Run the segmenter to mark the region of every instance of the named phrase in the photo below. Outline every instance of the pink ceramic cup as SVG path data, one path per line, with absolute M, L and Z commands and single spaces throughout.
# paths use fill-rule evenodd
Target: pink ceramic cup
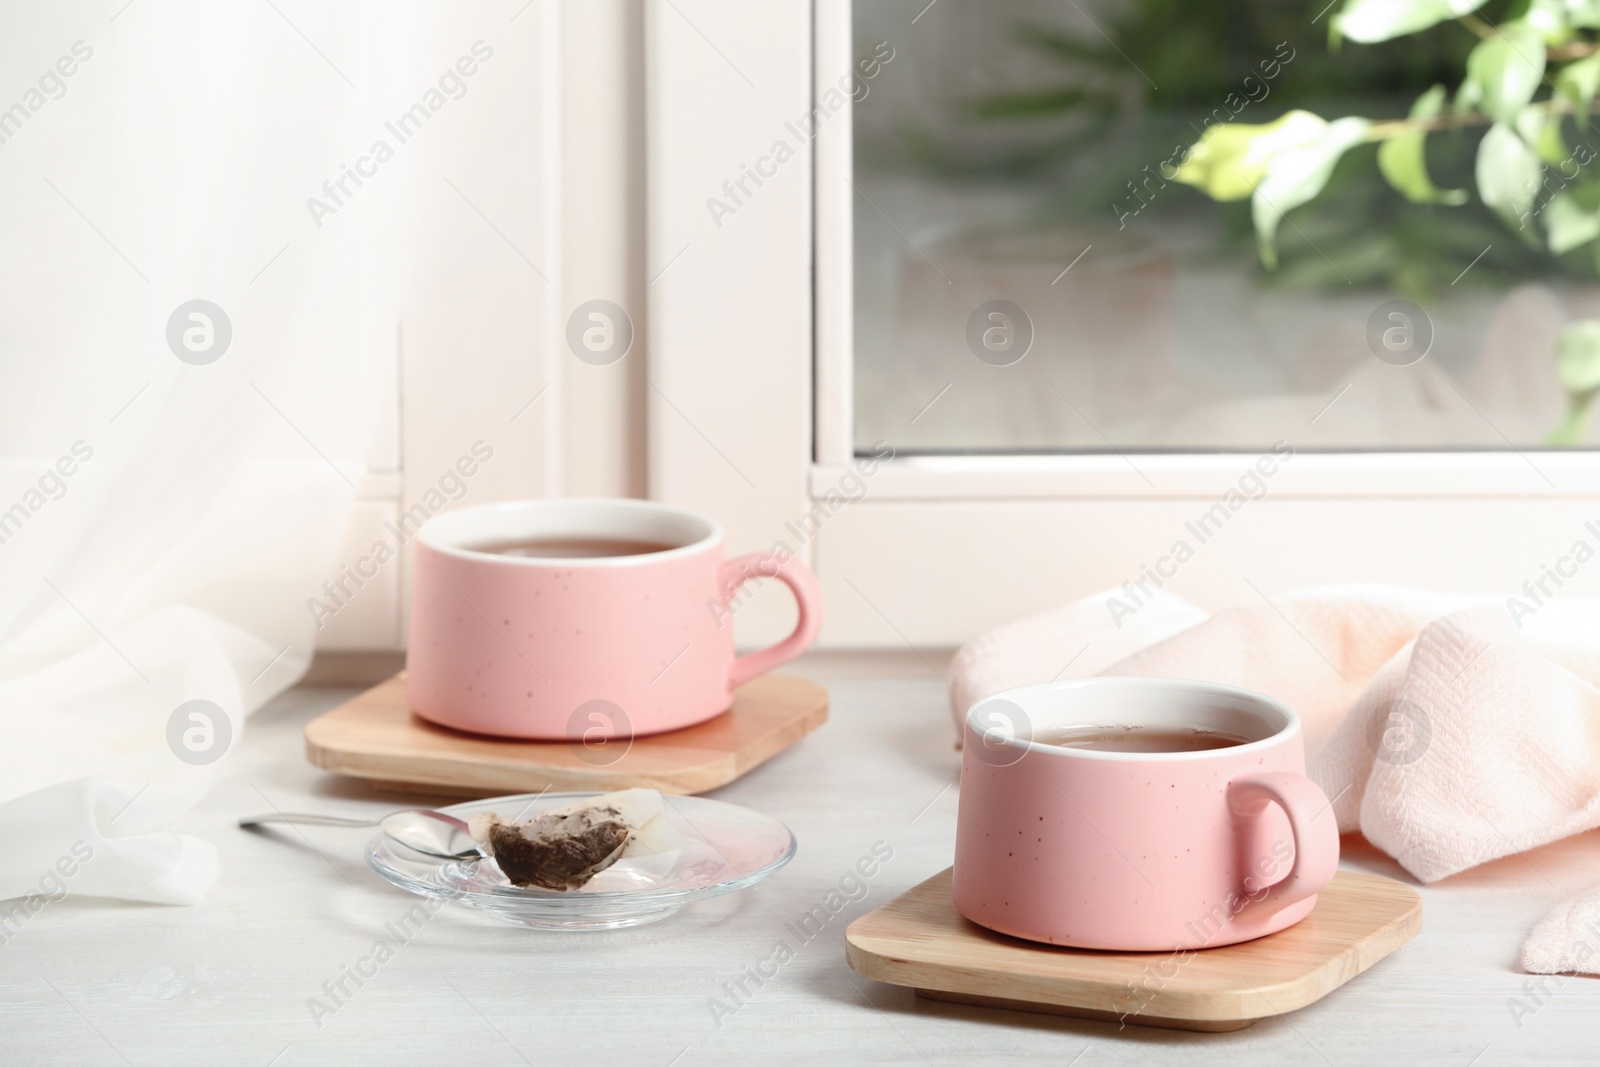
M 813 574 L 798 560 L 765 552 L 725 560 L 723 532 L 713 520 L 686 510 L 639 500 L 544 499 L 493 504 L 450 511 L 427 522 L 416 538 L 405 687 L 411 708 L 427 720 L 462 730 L 511 738 L 582 741 L 593 762 L 610 763 L 627 751 L 612 742 L 682 728 L 714 718 L 730 706 L 736 686 L 799 655 L 813 642 L 821 624 L 821 595 Z M 789 585 L 799 605 L 799 621 L 793 633 L 773 647 L 735 658 L 730 605 L 742 583 L 771 576 Z M 649 554 L 587 558 L 534 558 L 476 551 L 483 546 L 520 540 L 590 537 L 673 545 Z
M 967 919 L 1001 933 L 1058 945 L 1101 950 L 1158 951 L 1212 947 L 1256 938 L 1284 929 L 1307 915 L 1335 871 L 1340 851 L 1335 819 L 1325 794 L 1306 777 L 1300 721 L 1290 708 L 1262 694 L 1208 683 L 1168 679 L 1108 677 L 1032 685 L 1006 691 L 975 705 L 967 715 L 953 882 L 953 903 Z M 1062 728 L 1093 725 L 1194 726 L 1250 739 L 1234 747 L 1184 752 L 1138 753 L 1066 748 L 1034 740 Z

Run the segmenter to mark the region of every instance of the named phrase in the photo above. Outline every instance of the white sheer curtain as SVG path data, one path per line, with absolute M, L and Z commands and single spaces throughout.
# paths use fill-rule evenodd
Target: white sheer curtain
M 360 186 L 347 178 L 333 214 L 309 211 L 384 134 L 383 125 L 439 75 L 427 50 L 434 7 L 389 4 L 219 3 L 214 0 L 115 0 L 105 5 L 5 5 L 0 16 L 0 136 L 0 636 L 0 899 L 52 891 L 51 870 L 73 855 L 72 892 L 192 903 L 217 877 L 212 846 L 162 830 L 228 768 L 227 755 L 207 763 L 204 731 L 191 736 L 191 764 L 169 742 L 169 721 L 182 703 L 202 699 L 222 709 L 212 737 L 243 734 L 246 716 L 301 675 L 310 657 L 313 630 L 304 602 L 331 570 L 372 435 L 383 380 L 394 359 L 395 295 L 409 179 L 403 147 Z M 225 313 L 232 339 L 216 360 L 169 345 L 169 318 L 189 301 L 208 300 Z M 180 315 L 179 323 L 203 349 L 206 320 Z M 220 350 L 221 318 L 201 308 L 211 321 L 211 354 Z

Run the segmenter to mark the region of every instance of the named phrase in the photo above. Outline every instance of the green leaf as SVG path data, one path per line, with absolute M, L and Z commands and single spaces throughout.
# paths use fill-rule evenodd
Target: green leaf
M 1532 150 L 1510 127 L 1496 123 L 1484 136 L 1480 143 L 1476 161 L 1475 174 L 1479 197 L 1485 205 L 1496 211 L 1511 226 L 1520 231 L 1525 229 L 1526 217 L 1541 175 L 1541 164 Z M 1524 235 L 1531 239 L 1531 233 Z
M 1099 65 L 1125 64 L 1126 60 L 1112 48 L 1107 46 L 1097 37 L 1091 42 L 1042 24 L 1028 22 L 1018 26 L 1017 39 L 1023 45 L 1065 61 L 1081 61 Z
M 1567 43 L 1573 38 L 1573 23 L 1567 0 L 1532 0 L 1522 20 L 1532 28 L 1538 31 L 1546 44 L 1556 47 Z
M 1600 27 L 1600 0 L 1560 0 L 1568 20 L 1572 26 L 1591 29 Z
M 1470 53 L 1467 60 L 1467 80 L 1476 87 L 1475 95 L 1483 110 L 1496 122 L 1511 124 L 1531 100 L 1543 77 L 1545 66 L 1545 44 L 1538 31 L 1523 22 L 1503 24 L 1493 36 L 1482 41 Z
M 1281 150 L 1271 157 L 1265 175 L 1256 187 L 1252 200 L 1252 214 L 1262 263 L 1271 270 L 1277 263 L 1275 236 L 1278 224 L 1287 212 L 1310 201 L 1324 188 L 1335 166 L 1346 150 L 1365 140 L 1371 124 L 1364 118 L 1348 117 L 1326 124 L 1314 140 Z
M 1579 394 L 1600 388 L 1600 320 L 1588 319 L 1569 323 L 1558 337 L 1556 347 L 1558 377 L 1563 387 L 1571 394 Z
M 1595 395 L 1593 391 L 1582 394 L 1569 396 L 1568 409 L 1562 421 L 1546 440 L 1546 445 L 1557 446 L 1575 446 L 1581 444 L 1589 421 L 1589 411 Z
M 1569 159 L 1569 150 L 1561 134 L 1561 117 L 1538 105 L 1530 105 L 1522 110 L 1515 121 L 1515 129 L 1542 162 L 1554 165 L 1562 164 Z
M 1585 208 L 1576 196 L 1563 192 L 1553 197 L 1541 214 L 1547 231 L 1549 247 L 1552 253 L 1559 255 L 1577 248 L 1600 236 L 1600 211 Z
M 1587 127 L 1589 109 L 1596 94 L 1600 89 L 1600 53 L 1566 65 L 1555 76 L 1557 92 L 1571 101 L 1575 107 L 1580 125 Z
M 1286 113 L 1273 123 L 1261 125 L 1230 123 L 1209 126 L 1188 152 L 1173 176 L 1177 180 L 1197 187 L 1217 201 L 1239 200 L 1250 197 L 1267 173 L 1269 164 L 1280 153 L 1313 143 L 1325 133 L 1329 126 L 1325 120 L 1309 112 L 1297 110 Z
M 1378 168 L 1390 185 L 1414 203 L 1442 203 L 1454 206 L 1466 203 L 1467 193 L 1463 190 L 1440 190 L 1432 182 L 1427 171 L 1425 159 L 1426 131 L 1420 129 L 1389 138 L 1380 145 L 1378 152 Z M 1446 93 L 1444 85 L 1435 85 L 1421 96 L 1412 107 L 1409 118 L 1414 121 L 1426 121 L 1437 117 L 1442 111 Z
M 1335 33 L 1361 43 L 1374 43 L 1417 32 L 1477 10 L 1486 0 L 1349 0 L 1330 24 Z
M 1546 443 L 1553 445 L 1578 445 L 1585 435 L 1589 419 L 1589 409 L 1600 387 L 1600 320 L 1578 320 L 1567 325 L 1557 338 L 1556 349 L 1558 379 L 1568 394 L 1568 410 L 1562 422 L 1552 433 Z
M 1054 117 L 1076 109 L 1087 101 L 1104 99 L 1098 94 L 1091 94 L 1082 89 L 1069 87 L 1034 92 L 1000 95 L 978 101 L 972 105 L 972 114 L 978 119 L 1030 119 Z

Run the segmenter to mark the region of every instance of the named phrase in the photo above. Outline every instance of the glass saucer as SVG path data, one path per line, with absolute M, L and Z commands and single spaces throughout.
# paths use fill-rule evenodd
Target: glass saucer
M 513 886 L 492 861 L 445 861 L 416 852 L 379 833 L 367 847 L 367 862 L 381 876 L 404 890 L 482 910 L 502 922 L 543 929 L 592 930 L 637 926 L 667 918 L 686 904 L 748 887 L 779 869 L 793 857 L 798 843 L 789 828 L 774 818 L 728 803 L 695 796 L 663 796 L 665 817 L 687 840 L 679 854 L 627 862 L 601 872 L 580 889 L 564 892 Z M 599 793 L 548 793 L 501 797 L 463 803 L 438 809 L 466 821 L 479 812 L 493 811 L 506 821 L 525 821 L 546 811 Z

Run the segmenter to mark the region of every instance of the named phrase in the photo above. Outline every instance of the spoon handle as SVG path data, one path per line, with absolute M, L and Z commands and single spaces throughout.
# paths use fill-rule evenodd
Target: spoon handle
M 379 825 L 378 820 L 355 819 L 304 813 L 275 813 L 242 818 L 238 822 L 238 827 L 245 828 L 267 823 L 279 823 L 355 827 L 375 827 Z

